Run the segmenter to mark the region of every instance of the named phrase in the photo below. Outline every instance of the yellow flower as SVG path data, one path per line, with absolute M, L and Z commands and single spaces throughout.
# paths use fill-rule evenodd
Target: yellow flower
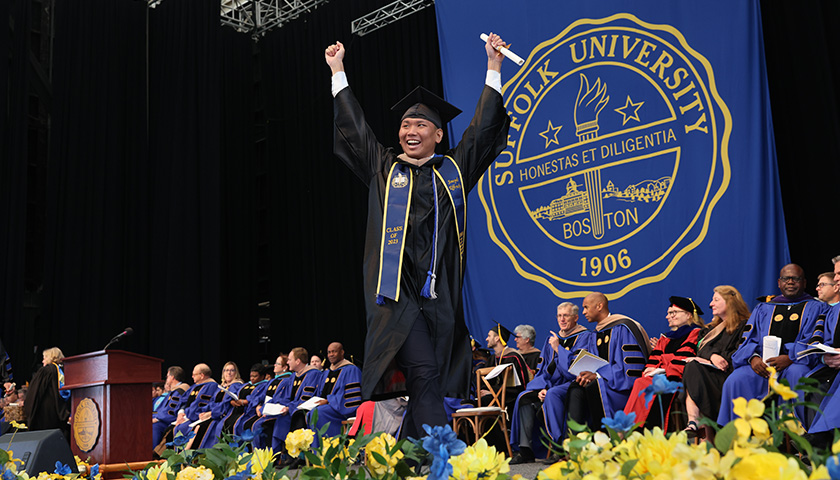
M 573 462 L 565 461 L 561 461 L 555 463 L 538 473 L 537 480 L 559 480 L 563 479 L 574 480 L 579 480 L 581 476 L 577 475 L 578 470 L 577 465 Z M 569 474 L 565 474 L 564 471 L 568 471 L 570 470 L 573 472 Z
M 625 479 L 621 474 L 620 476 L 621 469 L 621 465 L 614 462 L 587 462 L 583 469 L 588 472 L 583 478 L 583 480 L 618 479 Z
M 343 461 L 348 459 L 353 460 L 350 455 L 349 449 L 353 444 L 355 440 L 351 439 L 341 448 L 337 448 L 339 444 L 340 438 L 336 437 L 322 438 L 321 456 L 325 463 L 328 463 L 337 458 Z M 334 453 L 332 457 L 327 458 L 328 450 L 335 447 Z
M 763 402 L 757 399 L 752 399 L 748 402 L 742 396 L 733 400 L 734 407 L 732 412 L 741 418 L 734 420 L 735 427 L 740 438 L 748 438 L 751 433 L 761 439 L 766 439 L 770 436 L 769 428 L 765 420 L 761 418 L 764 412 L 765 407 Z
M 675 447 L 672 453 L 679 461 L 673 468 L 671 473 L 674 478 L 698 480 L 705 479 L 715 479 L 720 471 L 721 461 L 719 451 L 713 448 L 708 450 L 703 445 L 696 445 L 680 444 Z
M 807 480 L 808 477 L 805 472 L 800 469 L 797 461 L 793 458 L 789 458 L 782 454 L 774 452 L 748 456 L 743 458 L 740 462 L 733 466 L 729 471 L 725 478 L 735 480 L 765 480 L 769 479 L 790 480 Z
M 255 476 L 260 476 L 264 471 L 272 466 L 275 455 L 271 447 L 268 447 L 263 449 L 255 448 L 250 460 L 251 464 L 251 473 Z
M 811 480 L 828 480 L 831 478 L 826 466 L 821 464 L 820 466 L 813 470 L 811 474 L 808 478 Z
M 309 429 L 298 429 L 288 434 L 285 441 L 287 452 L 293 458 L 297 458 L 300 454 L 300 453 L 309 449 L 314 439 L 314 432 Z
M 211 470 L 203 466 L 194 467 L 192 466 L 188 466 L 177 473 L 176 480 L 214 480 L 214 474 Z
M 656 427 L 652 430 L 645 430 L 643 434 L 637 431 L 633 432 L 623 441 L 613 449 L 617 456 L 616 460 L 622 465 L 628 460 L 637 459 L 636 465 L 632 471 L 633 475 L 642 476 L 648 474 L 654 478 L 661 474 L 669 475 L 673 467 L 681 461 L 672 454 L 677 445 L 687 443 L 687 437 L 685 432 L 674 433 L 667 438 L 661 428 Z
M 772 390 L 777 394 L 781 396 L 785 401 L 793 399 L 798 397 L 798 394 L 789 387 L 784 385 L 777 382 L 777 373 L 774 367 L 768 366 L 767 370 L 770 374 L 769 381 L 769 385 Z
M 392 471 L 399 461 L 405 455 L 400 451 L 396 451 L 393 455 L 389 455 L 389 451 L 396 445 L 396 439 L 388 433 L 382 433 L 367 444 L 366 447 L 367 465 L 369 470 L 376 476 L 381 476 Z M 382 465 L 373 455 L 374 452 L 381 456 L 386 463 Z
M 833 454 L 837 454 L 840 453 L 840 439 L 838 439 L 838 441 L 833 444 L 831 449 Z
M 784 425 L 785 427 L 792 432 L 798 435 L 805 435 L 806 431 L 798 419 L 785 420 Z
M 15 421 L 11 421 L 10 423 L 14 428 L 19 429 L 28 429 L 27 425 Z
M 166 462 L 149 467 L 145 474 L 145 480 L 165 480 L 168 478 L 167 475 L 173 473 L 170 468 L 167 462 Z
M 497 452 L 494 446 L 489 446 L 483 437 L 473 445 L 466 448 L 462 454 L 449 459 L 449 463 L 453 466 L 453 472 L 450 478 L 465 480 L 478 478 L 490 480 L 494 480 L 500 473 L 506 473 L 510 471 L 509 464 L 510 459 L 505 457 L 501 452 Z

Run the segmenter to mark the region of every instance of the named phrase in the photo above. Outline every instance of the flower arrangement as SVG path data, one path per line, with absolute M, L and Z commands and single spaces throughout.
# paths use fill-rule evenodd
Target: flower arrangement
M 798 392 L 817 391 L 806 379 L 794 389 L 777 381 L 775 371 L 771 369 L 770 394 L 762 400 L 735 399 L 734 406 L 735 420 L 718 429 L 713 443 L 690 444 L 686 432 L 667 433 L 658 428 L 639 430 L 633 413 L 618 412 L 611 418 L 604 418 L 602 426 L 607 432 L 595 431 L 569 420 L 572 435 L 560 445 L 553 444 L 551 449 L 564 452 L 565 458 L 538 474 L 537 480 L 566 479 L 745 479 L 840 480 L 840 439 L 827 452 L 813 448 L 803 436 L 804 432 L 792 412 L 798 406 L 816 407 L 798 400 Z M 345 434 L 324 438 L 326 427 L 317 432 L 306 428 L 293 431 L 287 437 L 285 446 L 289 457 L 305 462 L 295 479 L 366 479 L 389 480 L 408 478 L 423 478 L 429 480 L 508 480 L 510 469 L 504 455 L 481 438 L 469 447 L 447 426 L 425 427 L 427 435 L 423 438 L 398 440 L 385 432 L 350 438 Z M 287 468 L 275 469 L 277 454 L 269 448 L 261 449 L 250 446 L 256 433 L 248 431 L 241 436 L 227 436 L 211 449 L 187 450 L 189 436 L 176 436 L 162 456 L 164 460 L 132 474 L 134 480 L 288 480 Z M 11 452 L 0 450 L 1 480 L 100 480 L 98 465 L 91 466 L 76 458 L 81 474 L 57 463 L 54 473 L 40 472 L 34 477 L 20 470 Z M 655 387 L 645 394 L 649 403 L 656 396 L 676 391 L 679 387 L 671 382 L 654 382 Z M 802 458 L 783 447 L 788 442 L 803 454 Z M 319 447 L 312 447 L 316 438 L 321 439 Z M 716 428 L 712 421 L 701 421 Z
M 797 391 L 816 391 L 809 381 L 800 382 L 795 390 L 777 381 L 775 369 L 770 368 L 770 394 L 762 400 L 735 398 L 733 411 L 739 417 L 718 430 L 713 443 L 689 444 L 686 432 L 666 433 L 657 427 L 651 430 L 636 431 L 635 415 L 619 412 L 612 418 L 603 419 L 603 426 L 609 433 L 591 432 L 588 428 L 570 421 L 570 427 L 574 434 L 560 446 L 553 446 L 566 453 L 566 458 L 538 474 L 538 480 L 562 479 L 595 479 L 602 478 L 621 479 L 654 478 L 659 480 L 674 479 L 788 479 L 797 480 L 820 479 L 840 479 L 840 439 L 835 443 L 829 452 L 818 452 L 801 436 L 804 432 L 792 412 L 796 406 L 816 407 L 804 402 L 789 402 L 798 398 Z M 787 441 L 807 457 L 808 465 L 798 455 L 782 452 Z M 655 395 L 673 390 L 675 386 L 671 385 Z M 711 420 L 700 422 L 718 428 Z M 777 404 L 777 395 L 783 401 Z

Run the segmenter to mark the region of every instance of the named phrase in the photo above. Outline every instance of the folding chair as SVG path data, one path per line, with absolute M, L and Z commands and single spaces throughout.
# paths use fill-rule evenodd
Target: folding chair
M 471 427 L 476 439 L 480 438 L 497 420 L 504 435 L 508 456 L 512 456 L 507 425 L 507 417 L 505 407 L 506 388 L 511 377 L 514 373 L 514 369 L 509 364 L 499 376 L 501 379 L 500 384 L 495 387 L 486 379 L 486 375 L 495 367 L 489 367 L 477 370 L 476 375 L 478 407 L 457 409 L 452 415 L 453 423 L 453 429 L 457 434 L 461 428 L 465 426 Z M 480 393 L 482 389 L 491 391 L 490 400 L 487 405 L 482 405 L 482 399 Z

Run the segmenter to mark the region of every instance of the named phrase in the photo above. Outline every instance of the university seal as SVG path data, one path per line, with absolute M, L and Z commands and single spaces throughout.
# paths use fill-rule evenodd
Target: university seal
M 485 211 L 490 238 L 504 251 L 521 277 L 543 284 L 559 297 L 578 297 L 597 289 L 617 299 L 637 287 L 664 279 L 685 255 L 704 241 L 717 202 L 727 189 L 730 173 L 727 147 L 732 125 L 729 111 L 715 89 L 713 66 L 673 26 L 649 24 L 630 14 L 617 14 L 606 18 L 577 20 L 553 38 L 536 46 L 519 72 L 504 87 L 505 102 L 512 120 L 508 146 L 479 183 L 479 196 Z

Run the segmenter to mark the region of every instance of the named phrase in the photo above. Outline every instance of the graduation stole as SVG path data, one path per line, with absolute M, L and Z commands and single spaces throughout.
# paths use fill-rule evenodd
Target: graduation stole
M 402 260 L 404 253 L 404 237 L 407 226 L 413 187 L 412 177 L 409 166 L 396 162 L 392 166 L 387 179 L 385 202 L 386 206 L 384 214 L 380 251 L 380 264 L 377 287 L 377 304 L 384 305 L 384 298 L 389 298 L 395 301 L 399 300 Z M 446 188 L 449 200 L 452 204 L 459 244 L 460 272 L 463 276 L 464 262 L 466 214 L 466 201 L 461 173 L 453 159 L 447 156 L 440 164 L 432 166 L 433 173 Z M 435 290 L 437 249 L 438 217 L 439 210 L 437 191 L 437 182 L 433 176 L 433 183 L 435 214 L 435 226 L 431 259 L 426 281 L 421 293 L 424 298 L 437 298 Z

